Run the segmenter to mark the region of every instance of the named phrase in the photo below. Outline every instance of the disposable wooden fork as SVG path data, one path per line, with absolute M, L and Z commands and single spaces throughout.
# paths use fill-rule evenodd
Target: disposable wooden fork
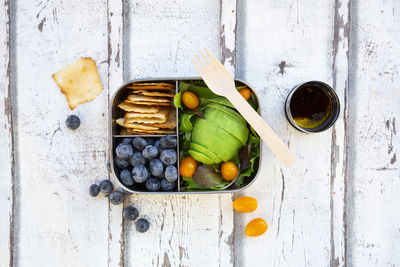
M 288 147 L 275 133 L 271 128 L 247 102 L 240 94 L 235 87 L 234 79 L 228 71 L 208 50 L 204 49 L 209 57 L 205 56 L 201 51 L 200 56 L 196 55 L 197 60 L 193 58 L 193 62 L 197 70 L 209 88 L 216 94 L 226 97 L 253 128 L 279 160 L 283 163 L 288 166 L 294 163 L 295 160 L 294 155 Z

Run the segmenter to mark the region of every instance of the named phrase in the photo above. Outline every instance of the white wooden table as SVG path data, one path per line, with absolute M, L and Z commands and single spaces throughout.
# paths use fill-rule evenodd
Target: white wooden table
M 0 0 L 0 266 L 303 266 L 400 266 L 400 138 L 398 122 L 400 118 L 400 1 L 394 0 L 275 0 L 167 1 L 75 0 L 71 1 L 27 0 Z M 91 198 L 87 191 L 92 182 L 108 177 L 107 164 L 109 158 L 108 111 L 111 96 L 122 82 L 132 78 L 197 76 L 190 57 L 202 47 L 206 47 L 216 54 L 235 75 L 253 85 L 261 100 L 263 117 L 289 145 L 298 157 L 295 165 L 289 168 L 282 166 L 265 147 L 259 178 L 250 188 L 240 194 L 165 196 L 132 195 L 124 201 L 125 206 L 134 203 L 151 222 L 151 229 L 145 234 L 136 233 L 133 225 L 122 221 L 122 206 L 113 206 L 104 198 Z M 333 85 L 340 97 L 342 108 L 339 120 L 331 130 L 318 134 L 303 134 L 291 127 L 284 116 L 283 106 L 286 95 L 295 84 L 312 79 L 321 80 Z M 104 89 L 95 100 L 70 111 L 65 98 L 51 77 L 52 73 L 83 56 L 92 57 L 97 63 Z M 242 195 L 257 197 L 259 208 L 251 214 L 240 214 L 232 211 L 232 199 Z M 268 233 L 256 238 L 249 238 L 244 235 L 244 227 L 252 218 L 264 217 L 269 225 Z M 67 130 L 64 119 L 71 114 L 79 115 L 82 123 L 78 131 Z

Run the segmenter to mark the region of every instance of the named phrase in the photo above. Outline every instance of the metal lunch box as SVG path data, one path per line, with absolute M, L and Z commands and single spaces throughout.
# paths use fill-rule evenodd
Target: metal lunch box
M 119 179 L 119 170 L 115 165 L 114 156 L 114 152 L 120 138 L 129 137 L 160 137 L 164 134 L 150 135 L 136 135 L 132 134 L 128 135 L 120 135 L 121 126 L 119 126 L 115 120 L 123 116 L 124 111 L 117 107 L 118 104 L 125 99 L 131 90 L 127 86 L 134 83 L 155 82 L 162 82 L 175 83 L 176 87 L 176 94 L 178 91 L 180 81 L 199 81 L 203 79 L 196 77 L 194 78 L 157 78 L 134 80 L 129 81 L 123 84 L 115 93 L 112 98 L 109 112 L 110 134 L 111 141 L 110 152 L 111 160 L 110 164 L 112 176 L 114 177 L 119 186 L 129 193 L 152 194 L 205 194 L 228 193 L 234 193 L 243 190 L 248 187 L 254 182 L 258 175 L 260 161 L 262 154 L 262 140 L 260 140 L 260 156 L 256 162 L 255 169 L 254 167 L 256 173 L 252 179 L 242 186 L 237 188 L 233 182 L 229 187 L 219 191 L 211 190 L 203 190 L 189 191 L 181 190 L 181 178 L 178 172 L 177 189 L 173 191 L 162 191 L 152 192 L 148 191 L 142 186 L 137 186 L 137 184 L 128 187 L 121 183 Z M 177 107 L 177 125 L 175 134 L 177 137 L 177 167 L 179 171 L 179 164 L 181 160 L 179 157 L 179 122 L 178 124 L 179 111 Z M 259 103 L 259 99 L 250 85 L 245 82 L 235 78 L 235 83 L 238 85 L 245 85 L 253 92 L 256 97 L 258 106 L 260 107 Z

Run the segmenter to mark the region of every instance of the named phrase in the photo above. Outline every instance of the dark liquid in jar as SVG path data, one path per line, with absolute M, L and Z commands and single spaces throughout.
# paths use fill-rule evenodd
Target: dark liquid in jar
M 314 128 L 319 126 L 324 123 L 331 113 L 332 109 L 332 103 L 331 99 L 328 94 L 321 89 L 315 86 L 306 86 L 296 90 L 293 95 L 290 102 L 290 111 L 294 121 L 298 125 L 304 128 Z

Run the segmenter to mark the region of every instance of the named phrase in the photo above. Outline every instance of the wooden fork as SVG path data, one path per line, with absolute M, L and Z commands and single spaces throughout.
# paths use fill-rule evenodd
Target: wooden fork
M 294 163 L 295 160 L 294 155 L 288 147 L 275 133 L 271 128 L 248 103 L 240 94 L 235 87 L 234 79 L 228 71 L 208 50 L 204 49 L 209 57 L 207 57 L 200 51 L 200 56 L 196 55 L 197 60 L 193 58 L 193 62 L 197 70 L 209 88 L 216 94 L 226 97 L 253 128 L 279 160 L 283 163 L 288 166 Z

